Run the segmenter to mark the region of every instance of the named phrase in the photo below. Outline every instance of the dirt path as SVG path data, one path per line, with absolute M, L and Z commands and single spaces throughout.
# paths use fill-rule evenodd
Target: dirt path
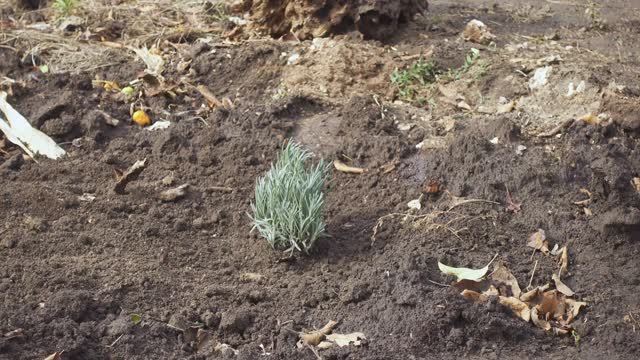
M 640 192 L 632 183 L 640 174 L 639 137 L 640 1 L 604 1 L 594 17 L 584 17 L 586 6 L 567 1 L 515 1 L 496 6 L 488 1 L 430 1 L 429 11 L 385 42 L 363 41 L 354 32 L 329 39 L 300 42 L 268 39 L 228 42 L 211 29 L 189 36 L 171 34 L 160 46 L 167 65 L 164 74 L 168 88 L 133 100 L 91 84 L 97 78 L 124 84 L 136 78 L 146 67 L 125 48 L 109 48 L 114 66 L 74 72 L 38 71 L 15 34 L 39 20 L 37 12 L 7 28 L 0 50 L 0 76 L 15 80 L 9 100 L 26 117 L 61 144 L 70 155 L 61 161 L 26 161 L 17 147 L 0 143 L 0 359 L 43 359 L 59 350 L 63 359 L 316 359 L 308 348 L 298 349 L 295 331 L 316 329 L 335 319 L 339 333 L 362 332 L 367 338 L 361 346 L 334 347 L 320 352 L 324 359 L 501 359 L 544 358 L 635 359 L 640 351 Z M 367 169 L 363 175 L 332 172 L 326 209 L 329 235 L 311 256 L 284 258 L 252 233 L 248 215 L 256 177 L 265 173 L 286 138 L 298 139 L 318 157 L 351 159 L 351 164 Z M 568 247 L 568 271 L 562 279 L 586 305 L 573 322 L 574 335 L 556 336 L 516 317 L 496 299 L 474 304 L 446 285 L 453 280 L 438 271 L 438 262 L 481 269 L 498 253 L 496 261 L 508 267 L 522 289 L 549 284 L 559 268 L 555 258 L 527 248 L 528 237 L 543 228 L 550 246 Z M 413 97 L 402 97 L 389 75 L 412 66 L 421 56 L 435 61 L 434 70 L 450 80 L 416 87 Z M 149 165 L 123 196 L 114 193 L 114 169 L 123 170 L 146 157 Z M 493 45 L 483 45 L 461 40 L 459 35 L 470 20 L 481 19 L 496 37 Z M 154 120 L 170 120 L 169 129 L 149 131 L 129 122 L 131 102 L 144 106 Z M 204 85 L 220 99 L 229 97 L 234 108 L 209 110 L 197 86 Z M 188 183 L 187 196 L 171 203 L 159 200 L 159 192 Z M 551 66 L 546 83 L 532 90 L 530 77 L 544 66 Z M 463 72 L 465 57 L 477 48 L 480 56 Z M 117 126 L 108 125 L 98 109 L 121 121 Z M 570 84 L 575 88 L 584 81 L 584 91 L 568 96 Z M 408 201 L 421 199 L 421 210 L 409 210 Z M 423 193 L 427 184 L 439 184 L 437 193 Z M 227 344 L 230 349 L 213 351 L 216 344 Z M 104 44 L 87 41 L 82 49 Z M 196 339 L 197 329 L 211 340 Z M 41 58 L 55 60 L 53 49 Z M 1 23 L 14 24 L 8 14 Z M 99 23 L 113 31 L 114 23 Z

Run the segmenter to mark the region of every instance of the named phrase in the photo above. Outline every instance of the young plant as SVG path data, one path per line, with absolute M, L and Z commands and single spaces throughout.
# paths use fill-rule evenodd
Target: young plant
M 260 234 L 274 249 L 292 252 L 297 250 L 308 254 L 318 239 L 325 234 L 325 226 L 323 214 L 325 200 L 323 191 L 323 187 L 328 176 L 329 167 L 322 161 L 315 165 L 306 166 L 311 154 L 303 149 L 300 145 L 290 141 L 280 153 L 278 158 L 266 175 L 257 180 L 255 188 L 255 203 L 251 204 L 252 211 L 253 229 L 257 229 Z
M 67 16 L 71 14 L 75 9 L 77 6 L 78 1 L 76 0 L 55 0 L 52 5 L 52 6 L 57 12 L 63 16 Z

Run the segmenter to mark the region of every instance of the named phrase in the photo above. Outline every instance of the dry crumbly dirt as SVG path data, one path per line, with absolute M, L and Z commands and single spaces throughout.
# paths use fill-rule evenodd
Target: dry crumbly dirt
M 484 1 L 430 1 L 429 11 L 384 42 L 365 41 L 353 33 L 322 41 L 289 42 L 262 38 L 231 45 L 213 36 L 207 43 L 188 41 L 177 44 L 165 77 L 182 89 L 175 98 L 162 95 L 143 98 L 152 117 L 173 122 L 168 130 L 148 131 L 128 122 L 130 103 L 90 83 L 97 76 L 123 84 L 136 78 L 145 66 L 134 60 L 88 72 L 41 74 L 22 60 L 22 49 L 0 48 L 0 75 L 19 81 L 8 100 L 24 115 L 63 146 L 70 155 L 62 160 L 27 161 L 17 147 L 5 146 L 0 156 L 0 359 L 42 359 L 59 350 L 65 359 L 316 359 L 311 350 L 296 348 L 297 330 L 321 328 L 328 320 L 338 320 L 337 333 L 363 332 L 368 339 L 361 345 L 320 351 L 323 359 L 636 359 L 640 347 L 640 265 L 640 196 L 631 179 L 640 176 L 638 91 L 640 1 L 612 1 L 601 4 L 605 28 L 591 28 L 583 8 L 569 2 L 515 2 L 496 6 Z M 271 250 L 251 229 L 248 215 L 255 179 L 266 172 L 284 141 L 291 136 L 328 161 L 344 155 L 368 171 L 361 175 L 332 172 L 327 195 L 326 218 L 329 234 L 311 255 L 288 258 Z M 472 304 L 453 289 L 436 284 L 452 281 L 438 271 L 437 261 L 480 269 L 495 256 L 513 272 L 521 287 L 546 284 L 558 269 L 554 258 L 531 252 L 526 239 L 539 228 L 545 230 L 551 245 L 569 246 L 569 274 L 562 278 L 587 305 L 573 324 L 581 341 L 569 336 L 555 336 L 519 319 L 495 300 Z M 442 69 L 459 67 L 471 47 L 480 48 L 485 70 L 474 68 L 458 80 L 443 84 L 430 103 L 422 106 L 397 100 L 388 73 L 429 52 Z M 498 203 L 471 202 L 444 213 L 452 198 L 444 192 L 423 195 L 419 221 L 403 220 L 403 215 L 386 217 L 371 237 L 381 216 L 407 213 L 407 202 L 420 197 L 424 186 L 434 181 L 453 195 Z M 457 35 L 473 17 L 486 22 L 497 37 L 495 47 L 462 42 Z M 125 169 L 145 157 L 149 165 L 123 196 L 114 193 L 114 169 Z M 527 76 L 540 58 L 560 54 L 545 88 L 529 91 Z M 196 341 L 174 327 L 199 327 L 239 353 L 197 349 Z M 204 100 L 194 86 L 201 84 L 234 102 L 234 109 L 197 112 Z M 595 126 L 578 120 L 551 138 L 536 135 L 588 112 L 607 114 L 612 121 Z M 189 183 L 187 196 L 174 202 L 161 202 L 160 191 Z M 586 91 L 571 99 L 565 96 L 568 82 L 587 82 Z M 518 102 L 512 112 L 495 115 L 500 96 Z M 507 190 L 522 207 L 518 213 L 506 212 Z M 97 108 L 123 121 L 117 127 L 107 126 Z M 586 199 L 582 188 L 591 192 L 590 216 L 575 203 Z M 189 77 L 176 69 L 179 60 L 191 60 Z M 22 328 L 24 337 L 1 337 Z M 465 112 L 457 104 L 463 99 L 473 110 Z M 136 326 L 129 315 L 138 313 L 143 320 Z M 481 106 L 495 109 L 490 115 L 479 111 Z M 259 280 L 246 279 L 248 273 L 262 275 Z M 80 200 L 85 193 L 96 197 L 93 201 Z M 161 181 L 172 173 L 173 186 Z

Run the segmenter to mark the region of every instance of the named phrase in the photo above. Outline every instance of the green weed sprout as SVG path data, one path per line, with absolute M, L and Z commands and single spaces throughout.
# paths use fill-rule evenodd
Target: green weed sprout
M 74 11 L 78 4 L 78 0 L 55 0 L 52 5 L 53 8 L 62 15 L 64 16 L 68 16 L 69 15 Z
M 266 175 L 257 180 L 255 188 L 255 203 L 251 203 L 253 226 L 252 230 L 257 229 L 259 233 L 274 249 L 292 252 L 297 250 L 308 254 L 318 239 L 325 234 L 325 226 L 323 214 L 325 201 L 323 187 L 328 177 L 329 166 L 323 161 L 307 169 L 306 163 L 312 156 L 298 144 L 290 141 L 280 153 L 278 158 Z

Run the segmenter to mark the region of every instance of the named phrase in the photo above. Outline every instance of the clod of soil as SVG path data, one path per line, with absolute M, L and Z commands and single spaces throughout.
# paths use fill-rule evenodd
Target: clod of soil
M 390 1 L 380 0 L 352 1 L 343 1 L 329 0 L 325 1 L 309 0 L 288 0 L 282 1 L 254 0 L 245 2 L 237 9 L 249 13 L 255 30 L 277 37 L 292 33 L 299 39 L 306 39 L 357 30 L 367 38 L 374 39 L 382 39 L 395 32 L 399 24 L 408 22 L 414 15 L 426 11 L 428 4 L 426 0 L 410 0 Z

